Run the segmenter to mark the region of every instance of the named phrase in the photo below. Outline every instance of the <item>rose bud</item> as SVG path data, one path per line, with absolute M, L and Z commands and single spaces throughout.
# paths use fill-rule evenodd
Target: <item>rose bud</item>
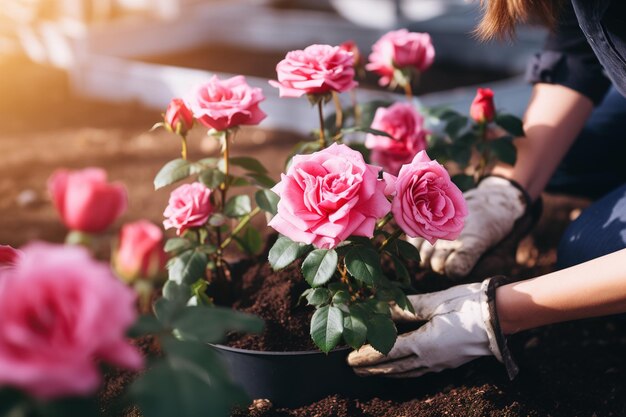
M 100 233 L 109 227 L 127 208 L 127 195 L 125 187 L 119 183 L 108 183 L 106 171 L 98 168 L 88 168 L 83 170 L 73 171 L 62 169 L 55 171 L 48 181 L 48 188 L 55 206 L 65 226 L 71 230 L 89 233 Z
M 496 114 L 494 102 L 493 98 L 494 94 L 492 90 L 488 88 L 478 88 L 477 93 L 470 107 L 470 115 L 472 119 L 478 123 L 488 123 L 494 120 Z
M 146 220 L 141 220 L 123 225 L 119 234 L 117 247 L 113 255 L 113 265 L 115 273 L 127 282 L 132 282 L 138 279 L 154 280 L 160 277 L 165 265 L 167 257 L 163 249 L 163 233 L 160 227 Z
M 192 127 L 194 122 L 194 118 L 192 113 L 181 98 L 176 98 L 172 99 L 167 108 L 164 118 L 165 127 L 170 131 L 178 134 L 184 137 Z

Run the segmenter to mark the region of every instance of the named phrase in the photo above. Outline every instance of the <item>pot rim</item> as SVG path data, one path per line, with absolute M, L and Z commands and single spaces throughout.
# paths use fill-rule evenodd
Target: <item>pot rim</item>
M 223 344 L 215 343 L 209 343 L 209 345 L 220 349 L 237 353 L 246 354 L 252 354 L 262 356 L 296 356 L 300 355 L 304 356 L 309 355 L 328 355 L 334 352 L 339 352 L 346 351 L 352 349 L 350 346 L 346 346 L 338 347 L 333 349 L 327 353 L 325 353 L 320 350 L 292 351 L 264 351 L 231 347 Z

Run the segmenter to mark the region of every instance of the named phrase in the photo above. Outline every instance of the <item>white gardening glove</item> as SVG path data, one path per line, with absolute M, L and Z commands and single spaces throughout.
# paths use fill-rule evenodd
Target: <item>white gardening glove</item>
M 464 193 L 468 209 L 468 214 L 465 220 L 465 225 L 459 237 L 455 241 L 439 240 L 432 245 L 423 239 L 408 239 L 419 249 L 422 267 L 430 266 L 436 272 L 446 275 L 450 278 L 457 279 L 467 276 L 484 253 L 503 239 L 512 231 L 515 221 L 523 215 L 527 206 L 527 197 L 521 189 L 515 186 L 509 180 L 499 177 L 491 176 L 482 180 L 477 187 Z
M 380 375 L 394 377 L 416 377 L 429 372 L 438 372 L 445 369 L 457 367 L 481 356 L 493 355 L 502 362 L 502 357 L 493 327 L 493 323 L 487 298 L 487 290 L 490 279 L 483 282 L 456 286 L 444 291 L 408 297 L 415 310 L 415 315 L 396 307 L 392 309 L 394 320 L 428 321 L 417 330 L 399 336 L 393 348 L 386 356 L 367 345 L 349 354 L 348 362 L 359 376 Z

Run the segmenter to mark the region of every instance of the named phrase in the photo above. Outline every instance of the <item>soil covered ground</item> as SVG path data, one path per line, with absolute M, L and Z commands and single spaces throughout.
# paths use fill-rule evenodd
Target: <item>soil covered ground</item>
M 61 242 L 66 232 L 53 209 L 46 191 L 46 180 L 56 168 L 104 167 L 112 180 L 124 182 L 129 190 L 130 200 L 129 211 L 114 226 L 107 237 L 111 237 L 123 222 L 144 218 L 160 223 L 170 188 L 154 192 L 151 185 L 154 175 L 163 164 L 178 155 L 179 144 L 176 138 L 164 131 L 147 132 L 160 117 L 159 113 L 131 103 L 115 105 L 78 99 L 69 94 L 67 81 L 63 72 L 31 64 L 18 57 L 0 57 L 0 243 L 19 247 L 33 239 Z M 331 396 L 297 409 L 280 409 L 259 400 L 246 409 L 234 412 L 236 417 L 305 416 L 328 417 L 334 416 L 371 417 L 435 416 L 626 416 L 626 322 L 619 318 L 604 318 L 551 326 L 518 334 L 510 340 L 521 371 L 515 381 L 509 381 L 501 364 L 492 358 L 481 359 L 457 369 L 406 381 L 401 390 L 381 392 L 367 398 Z M 523 239 L 518 250 L 511 244 L 502 246 L 484 261 L 472 278 L 479 279 L 493 273 L 502 273 L 518 278 L 532 277 L 553 270 L 558 238 L 569 222 L 589 202 L 562 196 L 544 195 L 544 212 L 530 236 Z M 292 133 L 243 128 L 234 146 L 235 154 L 253 154 L 265 162 L 274 178 L 281 171 L 283 158 L 299 138 Z M 216 145 L 198 129 L 192 133 L 190 155 L 193 160 L 217 152 Z M 440 277 L 428 275 L 420 277 L 425 286 L 434 290 L 451 284 Z M 307 381 L 294 381 L 305 389 Z

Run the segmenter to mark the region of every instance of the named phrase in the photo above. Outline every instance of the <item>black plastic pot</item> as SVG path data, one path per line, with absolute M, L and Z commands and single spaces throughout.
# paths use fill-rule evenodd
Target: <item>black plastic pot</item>
M 382 389 L 390 380 L 386 378 L 363 378 L 356 376 L 346 362 L 346 358 L 351 349 L 347 347 L 335 349 L 327 354 L 318 351 L 266 352 L 233 348 L 222 345 L 210 345 L 223 360 L 232 379 L 246 391 L 252 399 L 269 399 L 276 407 L 297 407 L 311 403 L 331 394 L 352 395 L 367 395 Z

